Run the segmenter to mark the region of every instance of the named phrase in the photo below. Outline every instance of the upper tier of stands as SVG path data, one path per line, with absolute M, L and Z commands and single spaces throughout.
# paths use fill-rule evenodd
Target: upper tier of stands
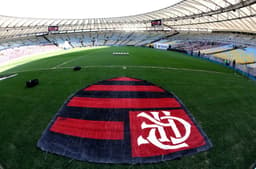
M 174 36 L 170 37 L 166 39 L 165 40 L 170 42 L 176 40 L 196 41 L 207 42 L 217 42 L 230 44 L 239 45 L 256 46 L 256 37 L 255 35 L 251 35 L 234 33 L 181 33 Z
M 157 40 L 166 36 L 165 32 L 135 32 L 115 31 L 117 32 L 109 31 L 99 32 L 101 31 L 97 32 L 85 32 L 81 33 L 65 34 L 54 34 L 48 35 L 46 36 L 49 41 L 59 46 L 63 46 L 66 40 L 67 41 L 68 41 L 71 47 L 76 47 L 97 46 L 141 46 L 149 43 L 153 41 Z

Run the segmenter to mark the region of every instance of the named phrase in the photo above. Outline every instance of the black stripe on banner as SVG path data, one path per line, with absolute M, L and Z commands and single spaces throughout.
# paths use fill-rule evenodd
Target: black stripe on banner
M 84 138 L 70 136 L 52 132 L 48 132 L 42 143 L 49 152 L 58 153 L 56 154 L 68 156 L 72 158 L 89 161 L 93 161 L 97 156 L 98 160 L 103 160 L 100 162 L 111 161 L 117 163 L 121 161 L 127 161 L 127 162 L 131 160 L 131 152 L 130 139 L 129 132 L 124 132 L 124 140 L 103 140 Z M 61 143 L 66 146 L 64 147 L 58 144 Z
M 164 98 L 168 97 L 172 98 L 173 96 L 172 94 L 165 92 L 120 92 L 112 91 L 114 92 L 104 91 L 86 91 L 80 90 L 76 95 L 76 96 L 81 97 L 88 97 L 105 98 Z
M 91 108 L 71 107 L 65 107 L 65 109 L 61 110 L 61 114 L 58 115 L 58 116 L 70 118 L 81 119 L 85 120 L 112 121 L 123 121 L 127 120 L 127 114 L 129 114 L 129 111 L 136 111 L 159 110 L 169 110 L 182 109 L 181 107 L 179 108 L 157 108 L 151 109 L 153 108 L 145 109 L 105 109 Z

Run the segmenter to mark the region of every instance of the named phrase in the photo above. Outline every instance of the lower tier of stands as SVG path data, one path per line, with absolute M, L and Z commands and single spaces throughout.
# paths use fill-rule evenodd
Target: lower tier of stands
M 223 60 L 234 61 L 239 64 L 245 64 L 252 63 L 256 62 L 256 47 L 252 46 L 240 45 L 238 46 L 234 44 L 228 44 L 224 42 L 209 42 L 203 41 L 203 42 L 196 40 L 198 41 L 186 40 L 178 40 L 168 41 L 162 40 L 158 42 L 157 43 L 161 42 L 166 45 L 167 43 L 171 49 L 177 51 L 182 51 L 189 54 L 196 54 L 202 56 L 206 55 L 210 55 L 219 58 Z
M 199 57 L 213 62 L 218 63 L 233 69 L 238 72 L 239 72 L 245 76 L 254 80 L 256 80 L 256 63 L 242 64 L 237 63 L 230 61 L 221 59 L 211 55 L 202 55 Z M 199 56 L 197 55 L 193 55 L 197 57 Z
M 256 55 L 252 54 L 247 52 L 246 49 L 237 49 L 233 50 L 230 51 L 226 52 L 225 52 L 214 54 L 212 55 L 218 58 L 220 58 L 224 60 L 234 61 L 234 59 L 236 63 L 243 64 L 253 63 L 256 62 Z M 256 51 L 256 48 L 255 49 Z
M 46 45 L 38 45 L 24 46 L 12 48 L 10 48 L 3 50 L 0 51 L 0 65 L 2 64 L 9 63 L 7 62 L 20 58 L 35 55 L 51 52 L 61 50 L 61 49 L 54 45 L 50 44 Z
M 198 40 L 184 39 L 180 39 L 180 35 L 169 38 L 161 40 L 155 43 L 169 45 L 169 50 L 181 52 L 185 53 L 219 63 L 237 70 L 247 76 L 253 77 L 256 81 L 256 46 L 246 45 L 239 45 L 231 43 L 225 41 L 221 42 L 212 40 L 206 41 L 205 39 L 201 41 L 197 39 Z

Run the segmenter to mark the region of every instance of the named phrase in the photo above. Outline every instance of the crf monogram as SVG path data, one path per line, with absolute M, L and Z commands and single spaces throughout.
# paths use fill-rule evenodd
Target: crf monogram
M 160 111 L 162 112 L 164 116 L 160 116 L 160 112 L 150 112 L 150 114 L 143 112 L 140 113 L 136 116 L 139 117 L 144 118 L 149 120 L 153 123 L 149 124 L 144 121 L 141 125 L 141 129 L 150 129 L 147 137 L 143 139 L 143 136 L 138 136 L 137 141 L 138 146 L 139 146 L 143 144 L 150 144 L 150 143 L 159 148 L 164 150 L 177 149 L 190 146 L 184 142 L 189 138 L 191 131 L 191 127 L 190 123 L 189 123 L 183 119 L 177 117 L 171 116 L 171 112 L 169 111 Z M 166 127 L 170 127 L 174 133 L 174 137 L 172 136 L 167 136 L 165 129 Z M 184 127 L 185 131 L 181 133 L 176 123 L 180 123 Z M 166 120 L 165 119 L 169 122 L 163 124 L 162 120 Z M 157 131 L 159 136 L 158 138 L 157 136 Z

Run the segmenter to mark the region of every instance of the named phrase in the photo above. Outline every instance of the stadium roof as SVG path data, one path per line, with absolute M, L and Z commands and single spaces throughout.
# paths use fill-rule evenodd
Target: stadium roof
M 87 31 L 100 30 L 178 30 L 203 31 L 225 31 L 248 32 L 256 33 L 256 0 L 183 0 L 171 6 L 158 10 L 141 14 L 122 17 L 98 18 L 72 19 L 48 19 L 28 18 L 24 18 L 4 16 L 0 16 L 0 38 L 9 38 L 15 36 L 39 35 L 41 34 L 48 33 L 48 26 L 59 26 L 58 33 Z M 151 20 L 161 19 L 163 24 L 162 26 L 151 27 Z
M 161 0 L 161 2 L 157 1 L 149 0 L 131 0 L 127 1 L 113 0 L 106 0 L 108 1 L 100 0 L 87 1 L 83 0 L 72 0 L 71 3 L 64 2 L 60 2 L 60 0 L 44 0 L 37 3 L 33 0 L 22 0 L 24 1 L 16 0 L 10 0 L 1 2 L 0 10 L 2 15 L 11 16 L 27 17 L 40 18 L 60 18 L 73 19 L 94 18 L 124 16 L 128 16 L 143 13 L 160 9 L 174 4 L 182 0 Z

